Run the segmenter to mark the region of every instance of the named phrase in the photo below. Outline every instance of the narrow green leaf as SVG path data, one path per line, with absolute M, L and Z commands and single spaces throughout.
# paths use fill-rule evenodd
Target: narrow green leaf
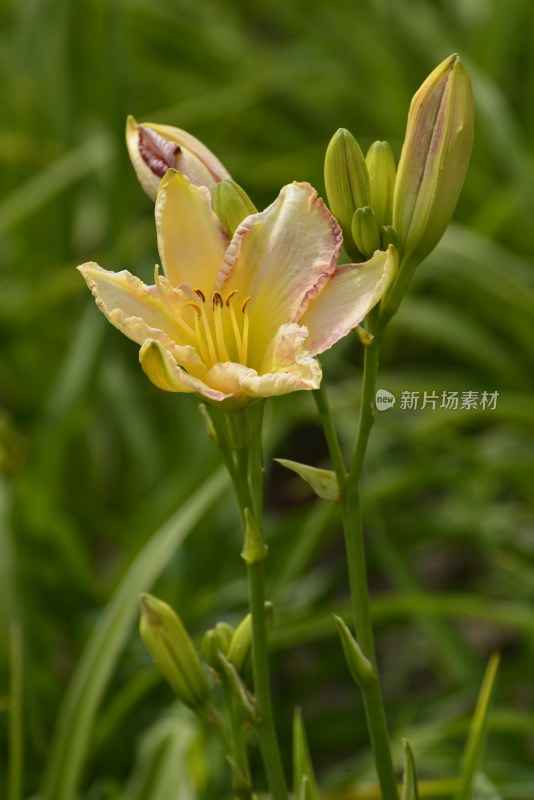
M 413 752 L 410 744 L 407 739 L 403 739 L 404 755 L 404 773 L 401 800 L 419 800 L 419 795 L 418 791 L 416 767 Z
M 289 460 L 277 458 L 275 460 L 284 467 L 296 473 L 309 484 L 317 496 L 322 499 L 334 501 L 339 501 L 340 497 L 339 487 L 336 475 L 332 470 L 321 469 Z
M 89 639 L 66 692 L 60 713 L 50 755 L 43 793 L 45 800 L 73 800 L 79 781 L 97 711 L 107 687 L 115 664 L 136 620 L 138 604 L 137 599 L 140 592 L 149 590 L 174 553 L 202 516 L 227 486 L 226 472 L 219 470 L 180 508 L 158 529 L 133 561 L 100 618 Z
M 454 800 L 472 800 L 474 781 L 481 764 L 485 745 L 489 713 L 491 700 L 499 663 L 499 654 L 493 654 L 489 661 L 484 677 L 471 724 L 466 745 L 462 758 L 457 790 L 454 796 Z
M 300 709 L 296 709 L 294 714 L 293 733 L 293 778 L 295 794 L 298 796 L 299 800 L 319 800 L 320 796 L 311 759 L 306 735 Z

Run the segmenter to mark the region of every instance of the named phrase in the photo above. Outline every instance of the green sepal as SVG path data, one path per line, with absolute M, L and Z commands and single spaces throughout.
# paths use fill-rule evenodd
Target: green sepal
M 337 626 L 349 670 L 354 681 L 361 688 L 367 687 L 377 679 L 374 669 L 370 661 L 364 654 L 360 646 L 352 634 L 345 622 L 338 616 L 333 614 Z
M 245 534 L 244 545 L 241 554 L 241 556 L 248 566 L 260 563 L 266 559 L 268 551 L 268 547 L 264 541 L 259 528 L 254 518 L 250 509 L 246 508 L 244 513 L 245 517 Z
M 407 739 L 403 739 L 404 755 L 404 769 L 402 791 L 401 800 L 419 800 L 419 796 L 417 782 L 417 775 L 415 761 L 411 745 Z
M 284 467 L 296 473 L 308 483 L 318 497 L 325 500 L 335 501 L 339 501 L 341 498 L 337 477 L 334 471 L 330 470 L 316 468 L 305 464 L 285 459 L 278 458 L 274 460 Z
M 319 792 L 309 750 L 307 739 L 300 709 L 296 709 L 294 714 L 293 727 L 293 780 L 295 793 L 298 798 L 304 798 L 304 800 L 320 800 Z

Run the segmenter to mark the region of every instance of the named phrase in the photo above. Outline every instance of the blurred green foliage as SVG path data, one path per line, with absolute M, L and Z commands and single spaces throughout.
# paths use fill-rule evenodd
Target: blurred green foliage
M 448 797 L 486 660 L 498 648 L 503 655 L 489 735 L 486 773 L 503 798 L 534 797 L 534 724 L 532 675 L 534 671 L 533 405 L 532 337 L 534 302 L 534 150 L 534 5 L 528 0 L 292 0 L 228 2 L 213 0 L 4 0 L 0 6 L 0 471 L 0 758 L 7 751 L 10 630 L 17 673 L 22 668 L 22 711 L 14 741 L 23 740 L 23 797 L 39 792 L 50 759 L 61 701 L 91 632 L 136 554 L 220 464 L 192 397 L 164 395 L 147 382 L 137 363 L 137 348 L 102 320 L 74 267 L 87 259 L 149 277 L 157 256 L 152 205 L 138 186 L 123 145 L 125 115 L 186 128 L 208 144 L 261 208 L 291 179 L 309 180 L 323 193 L 322 162 L 327 142 L 338 126 L 350 128 L 365 149 L 376 139 L 388 139 L 399 156 L 410 97 L 430 70 L 450 52 L 459 52 L 473 78 L 477 117 L 474 155 L 454 224 L 417 276 L 385 344 L 380 385 L 400 397 L 402 391 L 499 391 L 495 411 L 391 410 L 377 417 L 366 474 L 366 514 L 379 652 L 398 765 L 402 763 L 401 736 L 409 736 L 423 781 L 432 779 L 425 797 Z M 311 398 L 302 394 L 272 402 L 267 429 L 267 485 L 270 589 L 277 610 L 273 641 L 277 695 L 285 697 L 279 720 L 288 765 L 293 706 L 301 706 L 321 786 L 335 788 L 373 779 L 359 696 L 349 680 L 330 611 L 344 611 L 348 590 L 336 510 L 314 503 L 304 485 L 272 462 L 273 455 L 329 466 Z M 131 599 L 124 618 L 123 645 L 110 658 L 80 764 L 80 797 L 88 799 L 198 797 L 221 799 L 230 788 L 223 763 L 157 678 L 132 626 L 135 604 Z M 176 608 L 196 636 L 220 619 L 237 620 L 246 605 L 237 516 L 231 496 L 218 494 L 176 553 L 147 580 Z M 362 347 L 352 335 L 323 359 L 331 400 L 347 448 L 354 430 Z M 6 794 L 4 765 L 0 767 L 0 797 Z

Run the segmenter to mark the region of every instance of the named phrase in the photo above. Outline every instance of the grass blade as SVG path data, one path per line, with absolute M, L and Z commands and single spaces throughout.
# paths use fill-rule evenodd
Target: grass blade
M 499 654 L 493 654 L 488 664 L 478 698 L 461 764 L 461 768 L 457 790 L 454 796 L 454 800 L 471 800 L 475 777 L 481 763 L 485 743 L 490 705 L 499 663 Z
M 226 475 L 221 469 L 203 484 L 198 491 L 162 525 L 139 553 L 127 571 L 102 615 L 88 642 L 67 690 L 62 707 L 52 748 L 43 793 L 46 800 L 72 800 L 79 782 L 96 714 L 118 657 L 130 633 L 138 608 L 138 594 L 149 589 L 178 547 L 204 513 L 220 495 L 227 483 Z

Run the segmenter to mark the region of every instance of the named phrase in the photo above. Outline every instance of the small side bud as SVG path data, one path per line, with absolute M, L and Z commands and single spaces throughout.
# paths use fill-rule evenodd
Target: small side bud
M 140 596 L 141 608 L 140 633 L 146 647 L 174 692 L 183 703 L 193 710 L 199 712 L 206 706 L 210 696 L 209 684 L 195 647 L 178 616 L 168 604 L 148 594 L 144 594 Z
M 379 228 L 373 210 L 368 206 L 357 209 L 354 213 L 351 226 L 351 231 L 354 242 L 366 260 L 371 258 L 376 251 L 380 249 L 381 242 Z
M 130 115 L 127 120 L 126 133 L 126 141 L 130 158 L 142 187 L 151 199 L 155 201 L 160 180 L 169 169 L 175 169 L 185 174 L 192 184 L 206 186 L 214 197 L 216 184 L 220 181 L 231 177 L 222 164 L 210 150 L 197 139 L 186 131 L 170 126 L 151 123 L 139 123 Z
M 343 230 L 345 247 L 351 256 L 359 261 L 359 254 L 353 245 L 351 231 L 352 218 L 356 209 L 370 204 L 370 194 L 369 177 L 364 156 L 356 140 L 347 129 L 339 129 L 332 138 L 326 151 L 324 167 L 324 176 L 326 192 L 332 214 L 337 218 Z
M 252 618 L 250 613 L 244 617 L 235 630 L 233 634 L 226 652 L 227 659 L 235 668 L 240 676 L 244 674 L 251 654 L 252 638 Z M 273 605 L 269 602 L 264 603 L 266 627 L 268 632 L 272 629 L 273 615 Z
M 218 622 L 214 629 L 210 629 L 205 633 L 201 643 L 201 652 L 207 664 L 217 673 L 220 665 L 219 658 L 220 654 L 226 655 L 235 630 L 228 623 L 222 622 Z
M 289 460 L 277 458 L 275 460 L 284 467 L 294 472 L 307 482 L 317 496 L 324 500 L 337 501 L 341 500 L 341 495 L 336 474 L 331 470 L 321 469 Z
M 387 250 L 390 245 L 392 245 L 398 250 L 400 242 L 399 236 L 396 230 L 390 225 L 385 225 L 380 228 L 380 232 L 381 250 Z
M 248 566 L 252 566 L 261 563 L 267 558 L 268 548 L 264 541 L 260 530 L 250 510 L 246 507 L 245 512 L 245 535 L 244 544 L 241 556 Z
M 385 141 L 376 141 L 371 146 L 366 155 L 366 162 L 369 175 L 371 204 L 378 226 L 390 225 L 392 220 L 393 196 L 395 183 L 396 169 L 394 157 L 390 145 Z
M 349 670 L 354 681 L 361 688 L 368 686 L 376 680 L 376 675 L 372 665 L 368 658 L 364 655 L 358 643 L 343 620 L 338 615 L 333 615 L 338 629 Z
M 236 182 L 229 180 L 224 180 L 216 185 L 214 200 L 214 210 L 230 237 L 232 237 L 236 229 L 247 216 L 257 213 L 257 209 L 245 191 Z
M 406 134 L 399 163 L 393 202 L 393 225 L 400 236 L 403 259 L 413 265 L 421 262 L 434 248 L 441 238 L 454 212 L 467 170 L 472 148 L 474 124 L 473 96 L 469 77 L 459 57 L 454 54 L 441 63 L 427 78 L 414 96 L 409 111 Z

